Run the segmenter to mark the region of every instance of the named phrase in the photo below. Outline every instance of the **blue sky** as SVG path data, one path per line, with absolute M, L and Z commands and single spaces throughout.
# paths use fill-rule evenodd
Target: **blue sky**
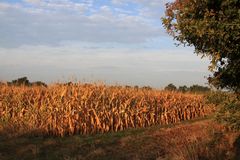
M 178 85 L 185 85 L 199 84 L 204 85 L 207 81 L 205 77 L 209 75 L 208 68 L 209 61 L 206 59 L 202 59 L 193 53 L 193 48 L 176 47 L 171 37 L 167 35 L 162 26 L 160 18 L 164 15 L 164 4 L 168 2 L 167 0 L 65 0 L 0 0 L 0 33 L 1 37 L 0 42 L 0 79 L 5 81 L 17 78 L 23 76 L 27 76 L 31 81 L 40 80 L 47 82 L 64 81 L 71 79 L 76 79 L 82 81 L 101 81 L 112 84 L 141 85 L 139 86 L 148 85 L 159 88 L 171 83 Z

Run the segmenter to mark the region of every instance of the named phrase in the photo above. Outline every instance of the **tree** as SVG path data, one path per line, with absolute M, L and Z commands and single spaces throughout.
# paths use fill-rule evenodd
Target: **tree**
M 38 86 L 47 87 L 47 84 L 43 82 L 39 81 L 34 82 L 30 83 L 32 87 L 33 86 Z
M 192 92 L 209 92 L 211 89 L 210 88 L 198 85 L 192 85 L 191 87 L 190 85 L 189 91 Z
M 145 90 L 151 90 L 153 89 L 149 86 L 143 86 L 142 89 Z
M 19 78 L 15 80 L 11 80 L 13 81 L 8 83 L 8 84 L 17 85 L 17 86 L 22 85 L 24 85 L 29 86 L 30 84 L 29 79 L 28 81 L 27 77 L 21 77 L 23 78 Z
M 178 91 L 183 92 L 184 93 L 188 91 L 188 87 L 185 85 L 183 86 L 179 86 Z
M 172 91 L 176 91 L 177 89 L 177 87 L 171 83 L 165 87 L 164 90 Z
M 240 0 L 175 0 L 175 2 L 169 3 L 166 4 L 166 10 L 165 15 L 162 19 L 163 24 L 168 33 L 181 43 L 177 44 L 181 44 L 195 47 L 195 53 L 204 57 L 209 57 L 211 61 L 209 69 L 214 74 L 208 78 L 210 84 L 218 88 L 224 88 L 233 90 L 237 93 L 240 93 Z

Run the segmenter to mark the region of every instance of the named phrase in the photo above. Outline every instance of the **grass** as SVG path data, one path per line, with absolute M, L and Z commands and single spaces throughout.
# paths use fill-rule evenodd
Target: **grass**
M 1 135 L 0 138 L 0 160 L 12 160 L 16 159 L 33 160 L 33 159 L 40 160 L 50 159 L 57 160 L 90 160 L 108 160 L 112 159 L 116 160 L 127 159 L 156 159 L 160 160 L 181 159 L 187 160 L 194 159 L 203 159 L 200 154 L 204 154 L 208 158 L 214 159 L 214 154 L 218 159 L 229 158 L 236 159 L 234 144 L 235 140 L 239 133 L 233 132 L 225 131 L 223 127 L 217 124 L 210 119 L 201 119 L 193 121 L 190 121 L 173 125 L 157 126 L 138 129 L 128 129 L 124 131 L 92 135 L 79 135 L 64 137 L 49 137 L 40 136 L 36 137 L 32 136 L 23 136 L 8 138 Z

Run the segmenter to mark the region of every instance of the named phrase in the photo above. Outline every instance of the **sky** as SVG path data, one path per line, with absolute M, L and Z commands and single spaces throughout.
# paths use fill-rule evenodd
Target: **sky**
M 157 88 L 161 88 L 172 82 L 175 86 L 183 85 L 191 85 L 195 84 L 206 85 L 207 81 L 209 60 L 196 55 L 193 47 L 176 47 L 174 39 L 168 35 L 164 29 L 161 22 L 161 17 L 164 16 L 164 7 L 168 0 L 56 0 L 0 0 L 0 80 L 9 81 L 20 77 L 27 76 L 30 81 L 35 81 L 40 80 L 48 83 L 69 81 L 70 80 L 86 82 L 103 82 L 108 84 L 112 84 L 150 86 Z

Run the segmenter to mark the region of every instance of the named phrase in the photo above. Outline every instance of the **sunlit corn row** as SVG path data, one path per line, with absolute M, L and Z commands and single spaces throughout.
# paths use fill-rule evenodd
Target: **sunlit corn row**
M 205 104 L 202 95 L 197 95 L 185 94 L 170 92 L 119 87 L 118 86 L 112 87 L 103 85 L 79 84 L 63 85 L 52 85 L 47 88 L 41 87 L 17 87 L 4 85 L 0 86 L 0 128 L 6 132 L 23 133 L 27 133 L 32 132 L 37 134 L 63 136 L 65 135 L 102 133 L 112 131 L 120 131 L 129 128 L 134 128 L 145 127 L 157 124 L 163 124 L 175 123 L 184 120 L 188 120 L 210 114 L 213 110 L 211 106 Z

